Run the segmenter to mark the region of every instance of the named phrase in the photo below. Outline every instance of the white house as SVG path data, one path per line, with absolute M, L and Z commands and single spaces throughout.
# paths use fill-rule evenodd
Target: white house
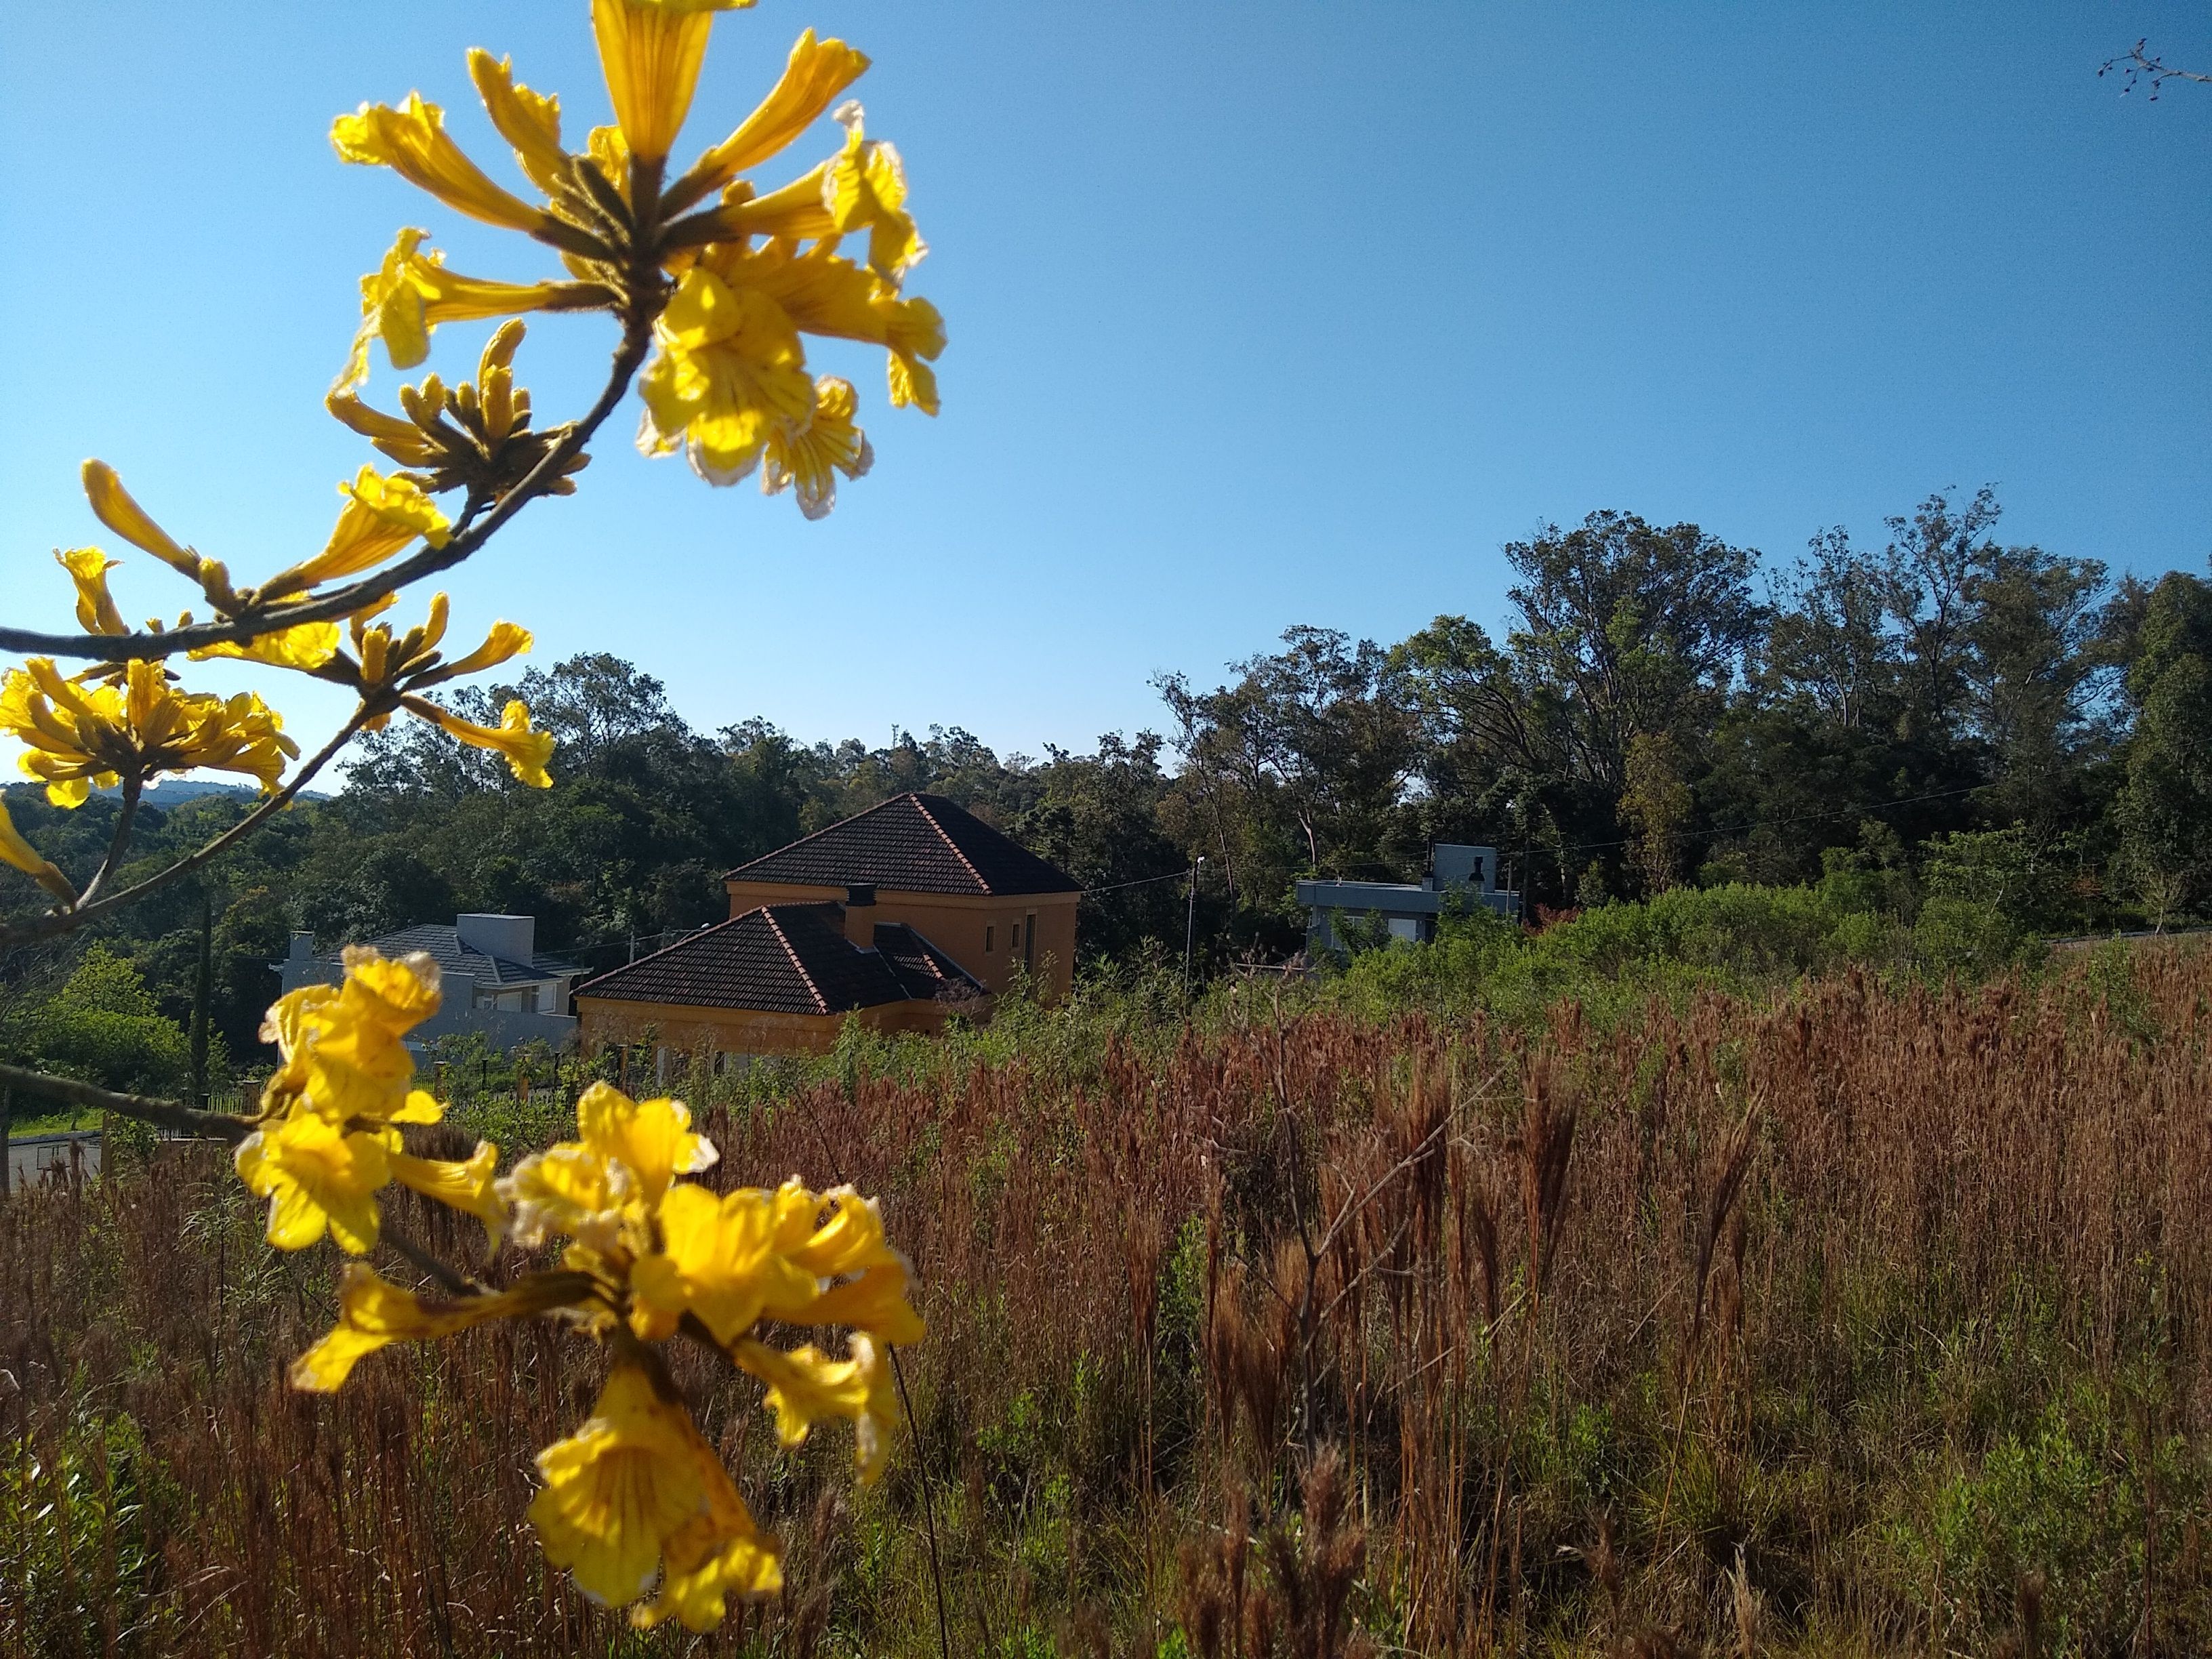
M 1355 881 L 1301 881 L 1296 884 L 1296 901 L 1309 908 L 1308 957 L 1327 954 L 1342 958 L 1348 949 L 1337 927 L 1337 918 L 1346 915 L 1372 919 L 1389 939 L 1411 941 L 1432 939 L 1439 916 L 1486 908 L 1508 916 L 1519 913 L 1520 894 L 1497 887 L 1498 854 L 1494 848 L 1438 843 L 1431 848 L 1431 872 L 1419 884 Z
M 556 1050 L 573 1045 L 578 1021 L 568 1012 L 571 986 L 586 971 L 579 965 L 534 950 L 534 917 L 471 913 L 458 915 L 453 925 L 422 923 L 369 941 L 383 956 L 392 957 L 418 951 L 428 954 L 440 968 L 444 997 L 440 1012 L 410 1033 L 410 1047 L 455 1032 L 479 1030 L 491 1047 L 503 1050 L 540 1039 Z M 343 976 L 341 954 L 315 951 L 313 933 L 295 933 L 288 957 L 274 965 L 283 993 L 309 983 L 338 983 Z

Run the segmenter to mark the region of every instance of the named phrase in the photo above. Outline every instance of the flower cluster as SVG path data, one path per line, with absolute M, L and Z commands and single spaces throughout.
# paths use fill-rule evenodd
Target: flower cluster
M 270 1009 L 261 1036 L 277 1048 L 282 1062 L 263 1090 L 259 1126 L 236 1149 L 235 1167 L 251 1190 L 270 1200 L 267 1240 L 280 1249 L 301 1249 L 329 1235 L 350 1254 L 365 1255 L 378 1243 L 380 1220 L 375 1194 L 394 1181 L 479 1218 L 486 1231 L 488 1249 L 496 1248 L 506 1224 L 506 1209 L 494 1185 L 496 1147 L 483 1141 L 465 1163 L 416 1158 L 403 1149 L 400 1125 L 437 1123 L 443 1109 L 428 1092 L 411 1087 L 415 1063 L 403 1039 L 441 1006 L 440 975 L 434 962 L 421 953 L 394 960 L 358 945 L 346 950 L 342 985 L 308 985 L 287 994 Z
M 872 459 L 850 383 L 808 371 L 803 335 L 848 339 L 886 349 L 890 403 L 937 412 L 934 360 L 945 341 L 936 308 L 901 291 L 905 275 L 927 251 L 908 210 L 903 165 L 892 145 L 866 137 L 860 106 L 848 100 L 835 112 L 847 135 L 840 151 L 788 184 L 762 192 L 743 175 L 791 145 L 867 69 L 868 59 L 842 42 L 802 33 L 777 84 L 752 114 L 671 182 L 666 158 L 689 111 L 714 14 L 750 0 L 592 0 L 592 24 L 617 123 L 592 131 L 580 151 L 564 149 L 560 101 L 516 82 L 510 62 L 473 51 L 470 70 L 486 111 L 534 190 L 529 200 L 492 180 L 445 132 L 442 110 L 414 94 L 404 106 L 366 105 L 333 125 L 332 143 L 347 161 L 387 166 L 459 212 L 530 235 L 558 251 L 570 276 L 527 284 L 487 280 L 452 271 L 419 229 L 404 229 L 378 270 L 362 279 L 362 324 L 333 394 L 333 408 L 349 419 L 351 389 L 368 376 L 369 343 L 380 338 L 395 368 L 422 362 L 438 323 L 539 311 L 604 310 L 651 325 L 657 353 L 638 383 L 646 409 L 638 441 L 647 454 L 684 450 L 701 477 L 723 485 L 758 472 L 769 494 L 790 489 L 810 519 L 831 509 L 838 476 L 861 477 Z M 865 237 L 864 259 L 842 257 L 845 238 Z
M 529 1511 L 550 1559 L 597 1601 L 626 1605 L 641 1627 L 673 1617 L 696 1632 L 719 1623 L 729 1598 L 772 1595 L 781 1584 L 778 1544 L 761 1531 L 670 1380 L 659 1346 L 680 1336 L 714 1350 L 762 1382 L 783 1446 L 796 1446 L 824 1419 L 854 1423 L 859 1478 L 872 1481 L 883 1465 L 896 1413 L 888 1348 L 921 1339 L 905 1261 L 888 1245 L 878 1208 L 848 1188 L 815 1193 L 797 1182 L 719 1194 L 691 1180 L 717 1160 L 679 1101 L 636 1101 L 601 1082 L 578 1098 L 578 1137 L 520 1160 L 505 1179 L 495 1178 L 495 1148 L 482 1142 L 465 1164 L 413 1158 L 400 1147 L 400 1125 L 437 1121 L 439 1103 L 411 1085 L 412 1064 L 401 1039 L 438 1006 L 435 968 L 422 957 L 393 961 L 356 949 L 347 953 L 343 985 L 304 988 L 272 1007 L 265 1034 L 284 1057 L 264 1096 L 264 1123 L 236 1155 L 240 1176 L 270 1203 L 269 1241 L 296 1249 L 330 1234 L 345 1250 L 364 1254 L 380 1237 L 376 1192 L 393 1181 L 481 1219 L 491 1245 L 561 1246 L 558 1265 L 521 1273 L 508 1287 L 430 1303 L 357 1262 L 347 1270 L 337 1326 L 291 1367 L 295 1387 L 334 1391 L 362 1358 L 393 1342 L 438 1339 L 490 1320 L 555 1315 L 605 1347 L 612 1363 L 591 1419 L 538 1455 L 543 1486 Z M 764 1340 L 763 1326 L 843 1328 L 844 1352 Z

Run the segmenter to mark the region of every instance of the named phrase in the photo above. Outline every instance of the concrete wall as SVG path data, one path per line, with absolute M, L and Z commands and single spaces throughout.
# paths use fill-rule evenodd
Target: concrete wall
M 997 995 L 1012 985 L 1018 965 L 1026 963 L 1044 1001 L 1057 1001 L 1071 993 L 1077 942 L 1077 893 L 987 897 L 923 894 L 878 886 L 872 915 L 878 923 L 909 925 Z M 846 901 L 845 887 L 728 881 L 732 917 L 766 904 Z M 1030 918 L 1036 923 L 1034 946 L 1027 943 Z

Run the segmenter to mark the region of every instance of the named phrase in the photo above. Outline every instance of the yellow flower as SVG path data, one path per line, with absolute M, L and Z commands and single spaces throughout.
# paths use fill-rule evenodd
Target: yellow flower
M 902 1265 L 902 1259 L 887 1243 L 878 1206 L 847 1184 L 817 1196 L 793 1178 L 777 1191 L 778 1247 L 805 1271 L 823 1278 L 834 1278 L 876 1267 Z
M 248 1136 L 238 1147 L 234 1159 L 240 1176 L 257 1195 L 270 1199 L 267 1240 L 274 1247 L 289 1250 L 304 1249 L 319 1241 L 327 1231 L 349 1254 L 365 1255 L 376 1244 L 380 1222 L 374 1194 L 391 1176 L 386 1146 L 377 1135 L 344 1128 L 310 1111 L 285 1118 Z
M 854 1279 L 834 1285 L 803 1304 L 773 1310 L 775 1319 L 794 1324 L 848 1326 L 865 1332 L 880 1343 L 907 1346 L 921 1341 L 927 1328 L 906 1297 L 910 1273 L 902 1261 L 870 1267 Z
M 338 624 L 332 622 L 299 624 L 258 636 L 244 643 L 222 642 L 190 650 L 186 656 L 194 661 L 218 658 L 240 659 L 270 665 L 310 672 L 325 665 L 337 654 L 340 637 Z
M 548 216 L 497 185 L 463 153 L 442 128 L 442 110 L 411 92 L 404 110 L 364 103 L 354 115 L 337 117 L 330 134 L 341 159 L 350 163 L 386 166 L 456 210 L 492 224 L 530 233 L 547 224 Z
M 552 781 L 545 768 L 556 745 L 551 733 L 531 729 L 529 708 L 520 700 L 510 700 L 504 707 L 501 726 L 495 728 L 476 724 L 422 698 L 408 697 L 402 705 L 421 717 L 429 720 L 464 744 L 501 754 L 515 779 L 531 787 L 549 788 Z
M 112 467 L 95 459 L 84 462 L 81 478 L 95 516 L 117 534 L 190 578 L 199 580 L 203 562 L 195 552 L 179 544 L 150 518 L 123 487 Z
M 855 100 L 839 107 L 836 118 L 848 130 L 847 147 L 830 165 L 823 186 L 823 200 L 841 235 L 866 227 L 870 232 L 869 265 L 884 276 L 896 280 L 925 256 L 927 250 L 911 216 L 905 210 L 907 190 L 901 158 L 890 143 L 866 139 L 862 106 Z
M 426 1304 L 411 1292 L 381 1279 L 366 1263 L 349 1263 L 341 1286 L 337 1325 L 290 1366 L 288 1377 L 294 1388 L 310 1392 L 332 1392 L 342 1385 L 360 1359 L 396 1341 L 434 1340 L 497 1317 L 520 1317 L 574 1300 L 583 1288 L 571 1275 L 533 1274 L 507 1291 L 477 1296 L 442 1305 Z
M 325 581 L 358 574 L 373 568 L 420 538 L 434 547 L 443 547 L 450 539 L 450 523 L 434 501 L 406 476 L 397 474 L 386 478 L 365 464 L 351 483 L 341 483 L 337 489 L 346 502 L 323 551 L 278 574 L 257 590 L 256 598 L 265 601 L 294 595 Z
M 343 952 L 344 977 L 342 985 L 308 984 L 283 996 L 269 1011 L 260 1035 L 277 1048 L 282 1062 L 265 1086 L 261 1103 L 266 1116 L 302 1109 L 337 1125 L 360 1121 L 376 1129 L 392 1124 L 437 1122 L 443 1110 L 430 1095 L 410 1088 L 415 1061 L 402 1041 L 407 1032 L 436 1012 L 441 1002 L 441 974 L 426 952 L 386 959 L 372 947 L 356 945 Z
M 158 661 L 134 660 L 119 670 L 94 670 L 64 679 L 50 659 L 33 658 L 0 679 L 0 727 L 25 744 L 19 763 L 27 774 L 46 781 L 49 800 L 69 808 L 82 804 L 94 783 L 108 787 L 125 775 L 144 781 L 160 772 L 181 772 L 203 768 L 246 773 L 270 791 L 298 746 L 283 735 L 281 719 L 251 693 L 228 698 L 176 690 Z
M 646 1223 L 677 1176 L 710 1168 L 717 1155 L 712 1143 L 691 1130 L 689 1111 L 683 1103 L 665 1098 L 637 1102 L 605 1082 L 594 1082 L 578 1099 L 579 1138 L 522 1160 L 499 1189 L 514 1211 L 510 1234 L 519 1244 L 537 1245 L 551 1235 L 567 1235 L 602 1253 L 621 1248 L 635 1255 L 650 1248 Z
M 467 58 L 471 77 L 495 127 L 512 147 L 523 170 L 541 190 L 550 196 L 567 184 L 568 157 L 561 144 L 560 103 L 556 96 L 538 94 L 514 80 L 511 58 L 495 58 L 481 48 L 471 48 Z
M 39 854 L 17 830 L 9 814 L 3 799 L 0 800 L 0 860 L 30 876 L 65 904 L 74 903 L 76 895 L 74 888 L 59 869 Z
M 776 1250 L 776 1218 L 771 1194 L 761 1189 L 738 1190 L 720 1198 L 696 1183 L 671 1187 L 658 1209 L 662 1251 L 640 1260 L 631 1272 L 631 1285 L 641 1303 L 640 1334 L 659 1339 L 672 1334 L 684 1311 L 695 1314 L 720 1343 L 728 1346 L 750 1328 L 770 1304 L 804 1301 L 817 1289 L 814 1279 Z
M 550 1563 L 572 1572 L 580 1589 L 599 1603 L 618 1605 L 643 1597 L 666 1562 L 671 1581 L 644 1620 L 675 1613 L 695 1629 L 712 1626 L 726 1592 L 770 1595 L 781 1584 L 773 1542 L 759 1539 L 732 1486 L 679 1404 L 661 1398 L 644 1370 L 634 1364 L 615 1365 L 589 1419 L 575 1435 L 545 1449 L 536 1460 L 545 1485 L 528 1510 Z M 736 1542 L 751 1546 L 739 1559 L 728 1559 Z
M 937 308 L 925 299 L 903 297 L 868 269 L 836 256 L 832 240 L 818 241 L 801 255 L 789 240 L 778 240 L 757 251 L 729 244 L 709 248 L 700 264 L 733 289 L 756 288 L 775 301 L 800 333 L 851 339 L 887 347 L 893 406 L 915 405 L 933 416 L 939 408 L 935 378 L 927 362 L 941 355 L 946 343 L 945 326 Z
M 657 1206 L 676 1176 L 702 1172 L 713 1165 L 720 1156 L 710 1140 L 692 1130 L 690 1115 L 684 1102 L 663 1097 L 637 1102 L 605 1082 L 594 1082 L 576 1103 L 579 1129 L 583 1144 L 601 1156 L 619 1161 L 636 1176 L 644 1201 Z
M 575 1143 L 562 1143 L 520 1161 L 509 1176 L 497 1184 L 498 1193 L 510 1208 L 509 1237 L 525 1248 L 534 1247 L 553 1236 L 569 1236 L 601 1252 L 615 1247 L 637 1196 L 637 1182 L 627 1168 L 590 1147 Z
M 99 548 L 86 547 L 55 552 L 55 558 L 70 574 L 76 589 L 76 613 L 80 624 L 88 633 L 120 634 L 129 631 L 108 590 L 106 572 L 117 567 L 117 562 L 107 559 Z
M 817 40 L 811 28 L 805 31 L 793 48 L 784 74 L 761 104 L 721 143 L 708 151 L 672 190 L 671 196 L 685 204 L 703 198 L 745 171 L 775 156 L 799 137 L 830 105 L 831 101 L 869 67 L 869 58 L 839 40 Z
M 665 1568 L 660 1591 L 652 1602 L 633 1608 L 630 1621 L 639 1628 L 650 1628 L 672 1615 L 695 1633 L 711 1630 L 724 1618 L 729 1595 L 750 1601 L 773 1596 L 781 1589 L 782 1577 L 775 1540 L 762 1535 L 713 1452 L 694 1434 L 693 1454 L 699 1465 L 705 1508 L 670 1536 L 665 1547 Z
M 757 289 L 733 289 L 707 269 L 696 266 L 686 273 L 655 328 L 661 349 L 639 379 L 638 389 L 647 410 L 639 445 L 649 453 L 665 453 L 682 442 L 696 472 L 717 486 L 735 483 L 755 469 L 778 424 L 803 428 L 812 417 L 816 396 L 797 331 L 781 307 Z
M 688 112 L 706 49 L 714 11 L 748 8 L 754 0 L 592 0 L 592 21 L 603 70 L 623 135 L 631 153 L 651 162 L 665 159 Z
M 837 472 L 855 479 L 867 474 L 874 458 L 864 432 L 854 422 L 858 397 L 848 381 L 825 375 L 817 384 L 817 401 L 812 420 L 802 432 L 780 426 L 770 430 L 763 474 L 763 492 L 773 495 L 796 484 L 796 498 L 803 516 L 812 521 L 825 516 L 834 508 Z
M 387 1155 L 392 1179 L 449 1207 L 476 1216 L 486 1230 L 486 1258 L 496 1252 L 507 1224 L 507 1207 L 497 1191 L 496 1172 L 497 1150 L 494 1144 L 480 1140 L 471 1156 L 465 1162 L 433 1161 L 392 1149 Z
M 873 1482 L 888 1455 L 890 1434 L 896 1423 L 896 1402 L 892 1373 L 871 1338 L 857 1332 L 849 1340 L 851 1359 L 835 1361 L 810 1346 L 787 1352 L 747 1338 L 730 1351 L 738 1364 L 769 1385 L 765 1403 L 775 1414 L 780 1443 L 787 1449 L 803 1443 L 815 1421 L 830 1417 L 845 1417 L 855 1423 L 857 1472 L 863 1485 Z
M 361 279 L 362 319 L 345 366 L 331 390 L 341 394 L 368 377 L 368 342 L 381 337 L 393 368 L 408 368 L 421 363 L 428 356 L 432 332 L 437 325 L 545 310 L 581 308 L 606 301 L 607 291 L 592 284 L 560 282 L 517 284 L 468 276 L 446 268 L 441 252 L 417 252 L 428 233 L 414 228 L 401 230 L 378 270 Z

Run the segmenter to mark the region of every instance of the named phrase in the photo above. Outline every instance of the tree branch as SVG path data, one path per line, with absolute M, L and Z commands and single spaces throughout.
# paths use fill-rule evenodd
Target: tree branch
M 189 1136 L 215 1139 L 234 1144 L 246 1139 L 257 1127 L 252 1120 L 230 1114 L 200 1111 L 171 1101 L 113 1091 L 80 1080 L 54 1076 L 0 1062 L 0 1085 L 134 1119 Z
M 27 655 L 80 658 L 110 662 L 162 658 L 217 644 L 241 644 L 302 623 L 343 619 L 398 590 L 470 558 L 510 519 L 557 478 L 617 406 L 645 357 L 651 339 L 649 318 L 635 314 L 625 320 L 623 338 L 614 356 L 607 385 L 591 410 L 546 452 L 529 474 L 477 522 L 439 548 L 425 545 L 409 559 L 329 593 L 236 619 L 191 625 L 161 633 L 52 635 L 20 628 L 0 627 L 0 650 Z
M 123 778 L 120 809 L 106 855 L 94 876 L 78 897 L 78 908 L 93 901 L 116 870 L 125 850 L 143 794 L 144 779 L 135 775 Z
M 375 713 L 375 705 L 365 702 L 328 743 L 304 764 L 283 787 L 264 799 L 244 818 L 176 863 L 132 886 L 67 910 L 54 910 L 31 921 L 0 929 L 0 948 L 7 948 L 74 931 L 111 911 L 138 901 L 215 859 L 275 813 L 283 810 Z

